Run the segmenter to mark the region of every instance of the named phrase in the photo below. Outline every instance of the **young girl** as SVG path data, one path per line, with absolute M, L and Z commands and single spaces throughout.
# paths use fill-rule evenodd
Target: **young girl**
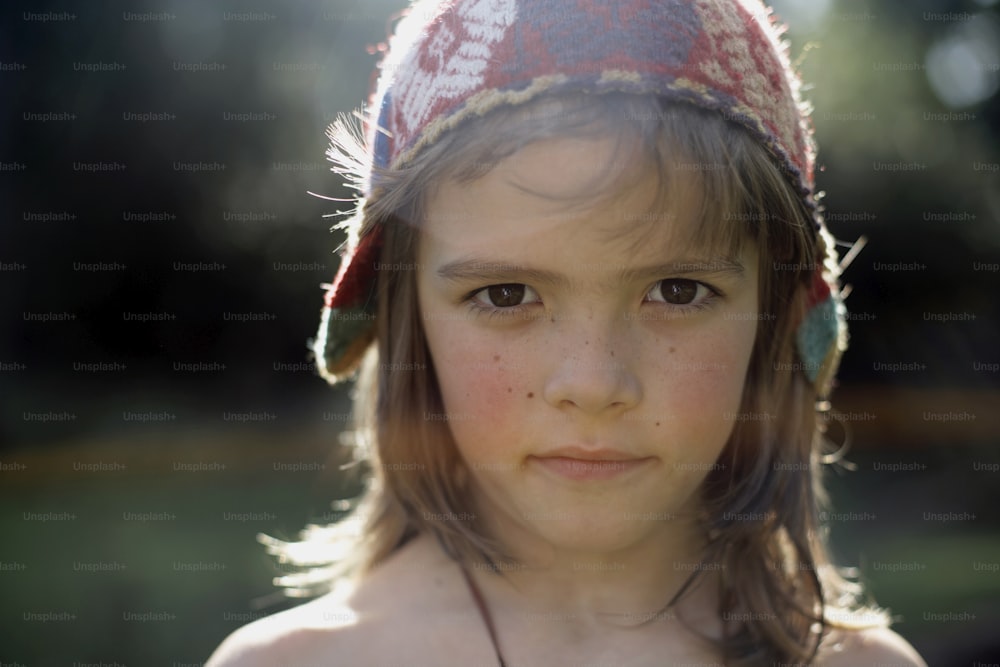
M 768 11 L 752 0 L 430 0 L 416 3 L 398 29 L 383 65 L 363 146 L 345 121 L 333 127 L 331 155 L 362 193 L 339 274 L 329 292 L 314 350 L 321 373 L 333 383 L 352 377 L 360 365 L 355 436 L 370 469 L 370 485 L 349 516 L 332 527 L 308 529 L 301 543 L 268 542 L 272 551 L 305 572 L 281 579 L 298 596 L 323 593 L 317 600 L 245 626 L 225 641 L 208 665 L 844 665 L 924 665 L 912 648 L 887 628 L 889 619 L 830 563 L 819 518 L 821 464 L 829 459 L 823 413 L 846 337 L 834 246 L 822 223 L 813 187 L 814 146 L 798 83 Z

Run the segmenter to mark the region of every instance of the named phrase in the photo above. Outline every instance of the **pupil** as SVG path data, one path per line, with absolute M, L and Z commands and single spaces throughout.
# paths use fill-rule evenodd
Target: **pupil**
M 502 307 L 509 307 L 519 305 L 524 295 L 524 286 L 512 284 L 499 285 L 491 286 L 488 293 L 491 301 L 495 306 Z
M 692 281 L 673 280 L 671 281 L 665 281 L 661 286 L 661 293 L 666 302 L 682 305 L 691 303 L 695 299 L 697 292 L 697 284 Z

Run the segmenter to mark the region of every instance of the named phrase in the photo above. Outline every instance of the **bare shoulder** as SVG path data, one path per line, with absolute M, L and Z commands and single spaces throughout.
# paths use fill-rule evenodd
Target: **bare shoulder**
M 927 667 L 926 663 L 909 643 L 896 633 L 887 628 L 872 628 L 857 631 L 837 630 L 829 635 L 815 663 L 816 667 L 871 667 L 880 666 L 907 667 Z
M 305 604 L 261 619 L 242 627 L 226 638 L 206 663 L 206 667 L 273 667 L 279 665 L 290 667 L 349 666 L 381 663 L 418 664 L 442 655 L 459 656 L 465 652 L 458 641 L 468 620 L 462 612 L 466 594 L 457 566 L 432 542 L 417 538 L 359 581 L 349 591 L 327 595 Z
M 356 615 L 350 606 L 331 596 L 326 596 L 312 602 L 262 618 L 240 628 L 227 637 L 208 660 L 205 667 L 264 667 L 268 665 L 286 665 L 290 667 L 305 667 L 328 651 L 351 652 L 353 641 L 360 639 L 356 624 Z

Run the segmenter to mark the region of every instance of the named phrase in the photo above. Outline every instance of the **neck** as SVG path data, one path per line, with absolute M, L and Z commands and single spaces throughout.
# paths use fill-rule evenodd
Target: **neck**
M 685 600 L 701 600 L 693 606 L 701 609 L 712 602 L 706 595 L 711 587 L 703 585 L 714 578 L 701 562 L 704 538 L 693 519 L 666 522 L 637 540 L 601 548 L 553 543 L 533 531 L 499 520 L 487 520 L 487 527 L 493 538 L 505 547 L 516 562 L 502 568 L 500 577 L 478 576 L 493 604 L 503 607 L 558 617 L 579 619 L 589 623 L 628 627 L 674 616 L 674 603 L 679 594 Z

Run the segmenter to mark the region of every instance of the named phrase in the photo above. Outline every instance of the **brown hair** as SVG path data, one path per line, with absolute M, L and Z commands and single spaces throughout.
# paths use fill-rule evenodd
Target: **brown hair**
M 718 646 L 730 666 L 812 661 L 826 628 L 888 625 L 885 613 L 864 603 L 861 587 L 848 581 L 830 561 L 818 512 L 826 502 L 821 481 L 821 464 L 825 462 L 824 416 L 816 411 L 817 396 L 795 356 L 795 329 L 804 314 L 804 297 L 817 265 L 826 259 L 828 241 L 816 233 L 813 215 L 763 146 L 739 127 L 710 112 L 635 94 L 551 97 L 513 109 L 499 110 L 449 132 L 404 169 L 376 174 L 378 186 L 359 211 L 363 234 L 372 225 L 383 226 L 382 264 L 413 266 L 425 196 L 445 178 L 473 180 L 522 146 L 546 137 L 615 133 L 638 139 L 652 165 L 659 169 L 665 195 L 687 165 L 698 165 L 703 221 L 692 242 L 733 248 L 751 238 L 759 248 L 760 317 L 738 420 L 717 464 L 702 483 L 702 521 L 708 545 L 702 559 L 723 574 L 718 610 L 728 632 Z M 319 593 L 348 571 L 363 575 L 421 531 L 431 532 L 455 559 L 486 564 L 501 572 L 507 556 L 471 521 L 427 521 L 426 516 L 460 512 L 470 507 L 462 463 L 446 422 L 425 418 L 444 411 L 419 312 L 415 271 L 379 271 L 376 342 L 363 365 L 356 398 L 357 443 L 370 468 L 370 485 L 346 524 L 308 528 L 299 544 L 266 538 L 272 552 L 289 562 L 313 569 L 279 580 L 297 594 Z M 706 568 L 698 568 L 686 586 L 692 585 Z

